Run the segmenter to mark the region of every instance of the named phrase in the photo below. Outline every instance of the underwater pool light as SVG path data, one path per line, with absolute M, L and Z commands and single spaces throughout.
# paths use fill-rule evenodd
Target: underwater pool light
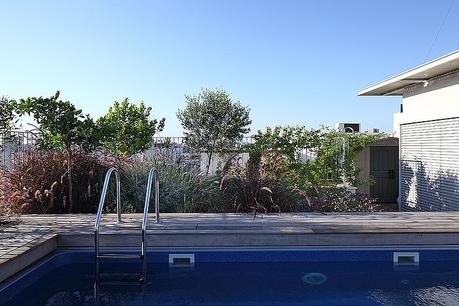
M 327 280 L 327 276 L 321 273 L 317 273 L 313 272 L 315 273 L 309 273 L 305 275 L 304 275 L 302 279 L 304 283 L 312 285 L 320 285 L 326 282 Z

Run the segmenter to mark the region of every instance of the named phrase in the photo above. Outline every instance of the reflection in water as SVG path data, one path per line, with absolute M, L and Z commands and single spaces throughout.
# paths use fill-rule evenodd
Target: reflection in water
M 36 306 L 73 305 L 232 305 L 381 305 L 395 306 L 416 305 L 459 305 L 459 261 L 423 263 L 417 271 L 395 271 L 392 262 L 317 262 L 215 263 L 197 263 L 192 269 L 178 268 L 170 268 L 168 264 L 152 264 L 147 267 L 148 278 L 146 284 L 140 284 L 137 277 L 133 281 L 123 277 L 115 279 L 113 275 L 122 276 L 139 272 L 139 264 L 107 264 L 104 270 L 113 272 L 95 288 L 94 266 L 90 264 L 68 264 L 48 270 L 17 286 L 13 286 L 10 299 L 3 303 L 0 295 L 0 304 L 13 306 L 20 305 Z
M 413 300 L 416 305 L 459 305 L 459 290 L 458 288 L 443 286 L 438 286 L 434 287 L 417 289 L 413 289 L 410 294 L 412 296 Z
M 459 305 L 459 289 L 455 287 L 439 286 L 434 287 L 409 289 L 406 296 L 401 294 L 400 291 L 391 291 L 378 289 L 369 291 L 369 294 L 374 301 L 386 306 L 404 306 L 408 304 L 410 305 L 429 306 L 433 305 L 444 306 Z

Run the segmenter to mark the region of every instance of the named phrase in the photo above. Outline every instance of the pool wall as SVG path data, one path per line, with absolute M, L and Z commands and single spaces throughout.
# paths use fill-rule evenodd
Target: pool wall
M 319 263 L 330 262 L 382 262 L 397 268 L 393 263 L 394 252 L 411 253 L 419 254 L 419 267 L 423 262 L 454 261 L 459 260 L 459 248 L 445 247 L 439 248 L 426 247 L 412 248 L 391 247 L 379 248 L 336 248 L 332 247 L 324 248 L 227 248 L 167 248 L 149 249 L 147 255 L 147 264 L 167 264 L 171 254 L 192 254 L 194 258 L 194 264 L 205 263 L 228 263 L 232 262 L 239 263 L 284 262 L 315 262 Z M 59 267 L 74 263 L 83 264 L 95 264 L 95 258 L 93 248 L 58 249 L 0 284 L 0 299 L 13 296 L 24 289 L 24 284 L 36 282 L 45 274 Z M 135 259 L 124 260 L 116 259 L 104 259 L 105 263 L 141 263 Z M 132 253 L 139 250 L 131 248 L 124 248 L 123 251 Z

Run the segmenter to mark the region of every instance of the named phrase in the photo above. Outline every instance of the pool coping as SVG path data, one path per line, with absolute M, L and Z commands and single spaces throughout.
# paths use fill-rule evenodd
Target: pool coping
M 238 248 L 274 248 L 278 249 L 299 247 L 303 248 L 331 247 L 344 248 L 348 247 L 379 248 L 383 247 L 412 248 L 418 246 L 431 246 L 435 248 L 445 246 L 449 248 L 459 246 L 459 212 L 442 212 L 438 213 L 330 213 L 326 215 L 310 213 L 274 214 L 260 214 L 256 216 L 248 214 L 163 214 L 161 223 L 156 223 L 151 219 L 147 233 L 147 245 L 151 248 Z M 21 270 L 57 249 L 66 248 L 83 248 L 94 247 L 94 214 L 78 214 L 76 215 L 26 215 L 15 225 L 0 229 L 0 235 L 5 235 L 0 250 L 0 283 Z M 101 229 L 101 247 L 140 247 L 140 214 L 123 214 L 124 223 L 115 224 L 116 215 L 105 215 Z
M 339 234 L 304 234 L 299 237 L 295 234 L 284 234 L 265 235 L 266 240 L 262 239 L 258 244 L 245 237 L 245 243 L 240 243 L 240 235 L 228 238 L 234 238 L 233 243 L 222 243 L 226 237 L 215 237 L 217 234 L 187 234 L 181 235 L 175 234 L 177 239 L 172 243 L 170 234 L 157 234 L 153 236 L 150 232 L 147 245 L 149 250 L 175 250 L 179 251 L 194 250 L 213 250 L 217 251 L 226 250 L 269 250 L 274 251 L 297 250 L 358 250 L 419 249 L 459 249 L 459 233 L 395 233 Z M 47 234 L 14 250 L 13 255 L 8 258 L 0 257 L 0 284 L 57 250 L 86 250 L 94 248 L 94 236 L 90 234 Z M 140 242 L 140 235 L 130 234 L 104 234 L 101 239 L 104 249 L 120 249 L 120 242 L 124 242 L 121 249 L 132 250 L 139 246 L 134 242 L 136 235 Z M 256 240 L 260 239 L 259 234 L 245 234 Z M 298 244 L 293 244 L 290 236 L 294 236 L 293 240 Z M 281 239 L 287 239 L 281 244 Z M 125 243 L 130 240 L 131 244 Z M 266 242 L 271 240 L 271 244 Z
M 0 283 L 4 281 L 43 258 L 57 249 L 57 234 L 49 234 L 36 239 L 32 242 L 28 242 L 20 247 L 13 249 L 8 253 L 0 258 Z

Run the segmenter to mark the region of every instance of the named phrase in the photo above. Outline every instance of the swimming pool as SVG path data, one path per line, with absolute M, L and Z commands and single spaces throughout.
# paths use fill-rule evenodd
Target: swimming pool
M 143 268 L 139 260 L 133 259 L 128 260 L 106 259 L 100 265 L 100 277 L 97 283 L 95 276 L 94 253 L 90 250 L 66 250 L 57 251 L 18 276 L 12 278 L 0 287 L 0 305 L 299 305 L 459 305 L 459 250 L 453 249 L 326 249 L 223 249 L 166 249 L 149 252 L 147 258 L 147 278 L 145 284 L 140 284 L 137 277 Z

